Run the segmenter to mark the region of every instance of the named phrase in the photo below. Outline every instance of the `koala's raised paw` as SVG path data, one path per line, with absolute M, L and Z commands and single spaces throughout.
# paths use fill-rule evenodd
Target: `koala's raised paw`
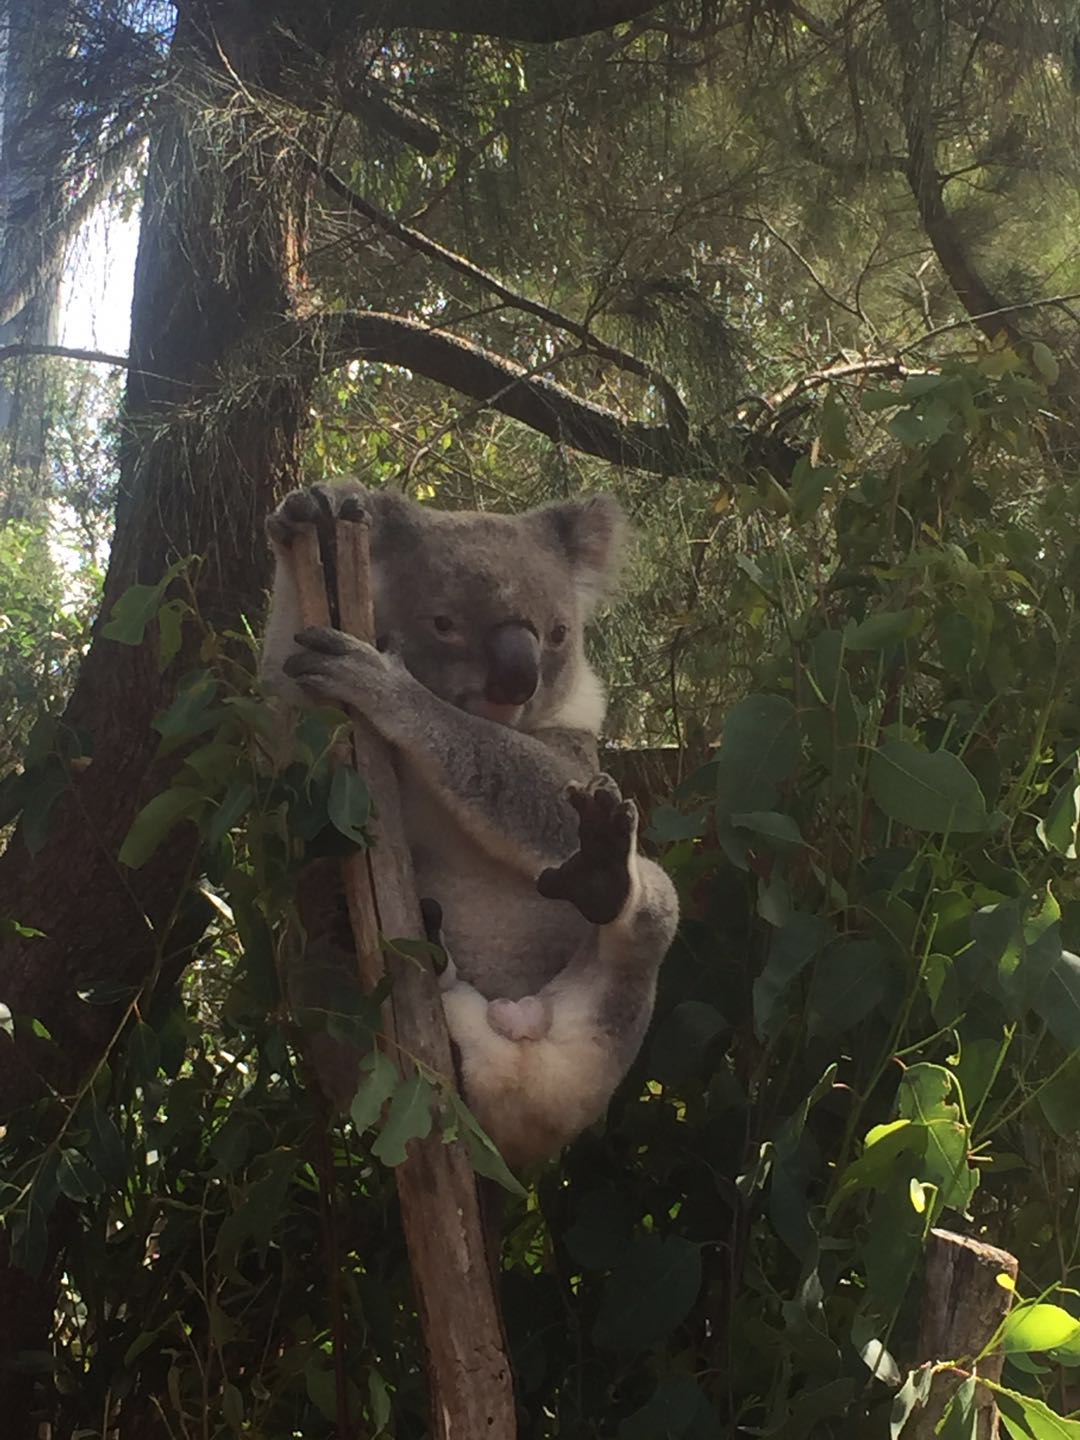
M 586 786 L 574 784 L 568 787 L 567 798 L 579 816 L 579 850 L 559 867 L 546 869 L 537 880 L 537 889 L 544 898 L 565 899 L 574 904 L 586 919 L 595 924 L 609 924 L 620 915 L 629 897 L 632 883 L 631 868 L 636 854 L 637 810 L 633 800 L 624 800 L 618 787 L 610 775 L 600 774 Z
M 318 485 L 290 492 L 267 519 L 267 533 L 272 541 L 287 548 L 305 527 L 333 522 L 337 518 L 354 522 L 363 522 L 367 517 L 364 491 L 356 486 L 344 485 Z

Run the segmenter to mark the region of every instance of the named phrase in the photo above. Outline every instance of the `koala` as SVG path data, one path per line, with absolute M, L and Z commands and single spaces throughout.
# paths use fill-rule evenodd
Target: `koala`
M 508 1163 L 521 1168 L 551 1157 L 601 1115 L 640 1047 L 653 1009 L 657 976 L 678 922 L 677 898 L 664 870 L 637 852 L 637 809 L 599 769 L 596 742 L 605 711 L 604 691 L 584 655 L 584 628 L 614 578 L 624 523 L 617 501 L 603 494 L 549 505 L 521 515 L 441 512 L 391 493 L 338 486 L 289 495 L 267 523 L 278 562 L 262 659 L 267 687 L 343 707 L 365 717 L 392 747 L 419 893 L 441 908 L 441 941 L 451 958 L 441 978 L 443 1004 L 467 1102 Z M 320 502 L 343 516 L 369 516 L 377 646 L 332 629 L 301 629 L 287 555 L 299 529 L 316 522 Z

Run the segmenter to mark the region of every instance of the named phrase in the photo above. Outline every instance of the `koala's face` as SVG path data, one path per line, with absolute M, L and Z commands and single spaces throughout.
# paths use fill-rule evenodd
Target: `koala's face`
M 585 712 L 600 705 L 598 686 L 584 659 L 583 638 L 586 619 L 613 576 L 622 524 L 618 505 L 606 495 L 549 507 L 518 517 L 432 511 L 384 493 L 372 496 L 372 538 L 376 584 L 376 622 L 380 637 L 397 650 L 410 672 L 431 691 L 453 705 L 502 724 L 531 729 L 556 722 L 590 729 Z

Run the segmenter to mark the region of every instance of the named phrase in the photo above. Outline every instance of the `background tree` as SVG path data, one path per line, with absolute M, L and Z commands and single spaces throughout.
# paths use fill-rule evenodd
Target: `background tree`
M 104 0 L 62 13 L 70 42 L 35 90 L 42 134 L 73 137 L 73 166 L 149 138 L 116 515 L 100 620 L 61 720 L 37 731 L 7 797 L 22 823 L 0 863 L 0 995 L 15 1019 L 0 1064 L 9 1135 L 9 1263 L 0 1296 L 6 1413 L 125 1426 L 311 1428 L 344 1408 L 413 1435 L 423 1408 L 406 1284 L 381 1185 L 342 1142 L 323 1168 L 351 1185 L 348 1303 L 297 1300 L 326 1240 L 312 1179 L 295 1165 L 307 1133 L 277 1010 L 251 979 L 269 906 L 236 878 L 277 876 L 265 826 L 248 825 L 244 864 L 224 856 L 232 781 L 179 769 L 178 748 L 245 714 L 235 667 L 267 576 L 261 520 L 282 489 L 356 468 L 444 503 L 517 504 L 618 477 L 644 534 L 628 605 L 602 638 L 617 740 L 677 745 L 679 775 L 693 771 L 736 700 L 720 755 L 653 821 L 690 902 L 686 941 L 670 962 L 656 1036 L 602 1137 L 583 1141 L 515 1219 L 508 1248 L 508 1313 L 530 1434 L 651 1433 L 704 1434 L 737 1422 L 791 1435 L 885 1423 L 889 1346 L 913 1359 L 910 1280 L 921 1232 L 943 1209 L 970 1210 L 979 1116 L 1044 1178 L 1021 1195 L 983 1184 L 981 1222 L 1024 1251 L 1035 1289 L 1069 1276 L 1074 1256 L 1046 1252 L 1075 1199 L 1074 1171 L 1045 1179 L 1071 1031 L 1039 987 L 1072 984 L 1060 942 L 1071 911 L 1020 913 L 1049 877 L 1068 902 L 1069 803 L 1047 797 L 1070 774 L 1076 253 L 1072 6 L 858 4 L 447 4 L 248 6 L 217 0 L 168 7 Z M 197 816 L 131 863 L 131 819 L 164 792 Z M 994 972 L 973 1018 L 949 999 L 948 974 L 974 993 L 971 949 L 989 905 L 999 925 L 975 968 Z M 949 786 L 891 743 L 961 766 L 945 818 L 896 796 Z M 359 1391 L 342 1394 L 325 1362 L 347 1332 Z M 863 1135 L 893 1118 L 906 1123 L 877 1171 Z M 935 1161 L 928 1141 L 946 1131 L 963 1143 Z M 62 236 L 77 222 L 82 188 L 56 221 Z M 27 264 L 4 293 L 42 286 Z M 51 1383 L 33 1378 L 52 1331 Z

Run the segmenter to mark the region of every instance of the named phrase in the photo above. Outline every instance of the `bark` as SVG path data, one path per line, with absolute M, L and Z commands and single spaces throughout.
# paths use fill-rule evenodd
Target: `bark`
M 425 1139 L 410 1141 L 406 1161 L 394 1170 L 427 1361 L 430 1403 L 430 1432 L 434 1440 L 454 1440 L 458 1436 L 494 1436 L 509 1440 L 516 1434 L 513 1386 L 492 1270 L 488 1267 L 476 1179 L 463 1143 L 446 1144 L 437 1124 Z M 381 954 L 380 937 L 417 941 L 424 937 L 410 853 L 405 837 L 397 780 L 388 747 L 371 727 L 358 718 L 353 729 L 353 758 L 375 801 L 377 819 L 374 848 L 348 857 L 342 869 L 361 982 L 369 993 L 388 974 L 392 990 L 383 1010 L 384 1044 L 406 1079 L 417 1071 L 454 1082 L 454 1066 L 439 988 L 431 966 L 400 953 Z M 336 545 L 337 594 L 334 610 L 343 629 L 373 643 L 375 635 L 367 528 L 340 520 L 326 539 Z M 296 543 L 290 555 L 305 624 L 326 624 L 331 611 L 321 587 L 312 578 L 322 570 L 311 544 Z
M 272 380 L 241 403 L 222 398 L 201 412 L 190 404 L 193 387 L 207 387 L 256 318 L 286 313 L 301 236 L 299 177 L 236 120 L 217 119 L 214 144 L 228 144 L 236 158 L 225 183 L 198 108 L 220 60 L 201 6 L 191 4 L 178 22 L 172 55 L 174 87 L 160 100 L 159 125 L 151 155 L 135 281 L 131 353 L 116 530 L 101 615 L 135 581 L 155 582 L 176 556 L 204 556 L 196 581 L 200 607 L 211 621 L 230 621 L 257 602 L 268 573 L 262 521 L 274 494 L 297 481 L 304 394 L 296 379 Z M 159 674 L 153 643 L 131 648 L 102 638 L 99 625 L 63 721 L 90 765 L 67 771 L 67 788 L 51 814 L 48 843 L 33 857 L 17 835 L 0 861 L 0 913 L 44 931 L 45 939 L 7 941 L 0 948 L 0 994 L 15 1015 L 43 1018 L 56 1044 L 31 1054 L 26 1042 L 0 1045 L 0 1124 L 34 1104 L 37 1133 L 47 1133 L 57 1108 L 41 1094 L 42 1079 L 65 1095 L 98 1055 L 117 1013 L 78 1001 L 77 988 L 105 977 L 138 984 L 192 940 L 202 924 L 178 911 L 194 850 L 189 840 L 168 845 L 143 870 L 124 871 L 114 857 L 138 807 L 167 783 L 150 723 L 194 655 L 184 652 L 165 676 Z M 46 1347 L 51 1288 L 4 1267 L 0 1252 L 0 1356 Z M 8 1368 L 0 1373 L 0 1414 L 17 1417 L 14 1440 L 35 1432 L 30 1383 Z M 253 80 L 275 59 L 220 26 L 216 37 Z
M 1014 1255 L 977 1240 L 941 1229 L 933 1229 L 926 1253 L 924 1291 L 918 1342 L 918 1354 L 928 1364 L 951 1357 L 965 1362 L 980 1353 L 989 1343 L 1010 1308 L 1014 1292 L 998 1283 L 998 1277 L 1005 1274 L 1015 1285 L 1019 1263 Z M 935 1376 L 926 1404 L 915 1412 L 910 1427 L 912 1440 L 933 1440 L 945 1408 L 963 1380 L 954 1372 L 944 1371 Z M 983 1386 L 976 1387 L 976 1422 L 972 1440 L 997 1440 L 999 1429 L 997 1411 L 992 1393 Z M 1000 1351 L 978 1362 L 977 1375 L 993 1382 L 1000 1382 L 1004 1357 Z
M 919 15 L 908 0 L 887 0 L 886 17 L 903 66 L 900 103 L 907 153 L 902 167 L 925 231 L 946 278 L 968 315 L 990 340 L 1003 332 L 1013 347 L 1023 344 L 1023 338 L 1009 318 L 1007 303 L 996 294 L 981 273 L 959 225 L 945 202 L 945 180 L 937 165 L 937 130 L 934 112 L 934 59 L 931 29 L 920 30 Z

